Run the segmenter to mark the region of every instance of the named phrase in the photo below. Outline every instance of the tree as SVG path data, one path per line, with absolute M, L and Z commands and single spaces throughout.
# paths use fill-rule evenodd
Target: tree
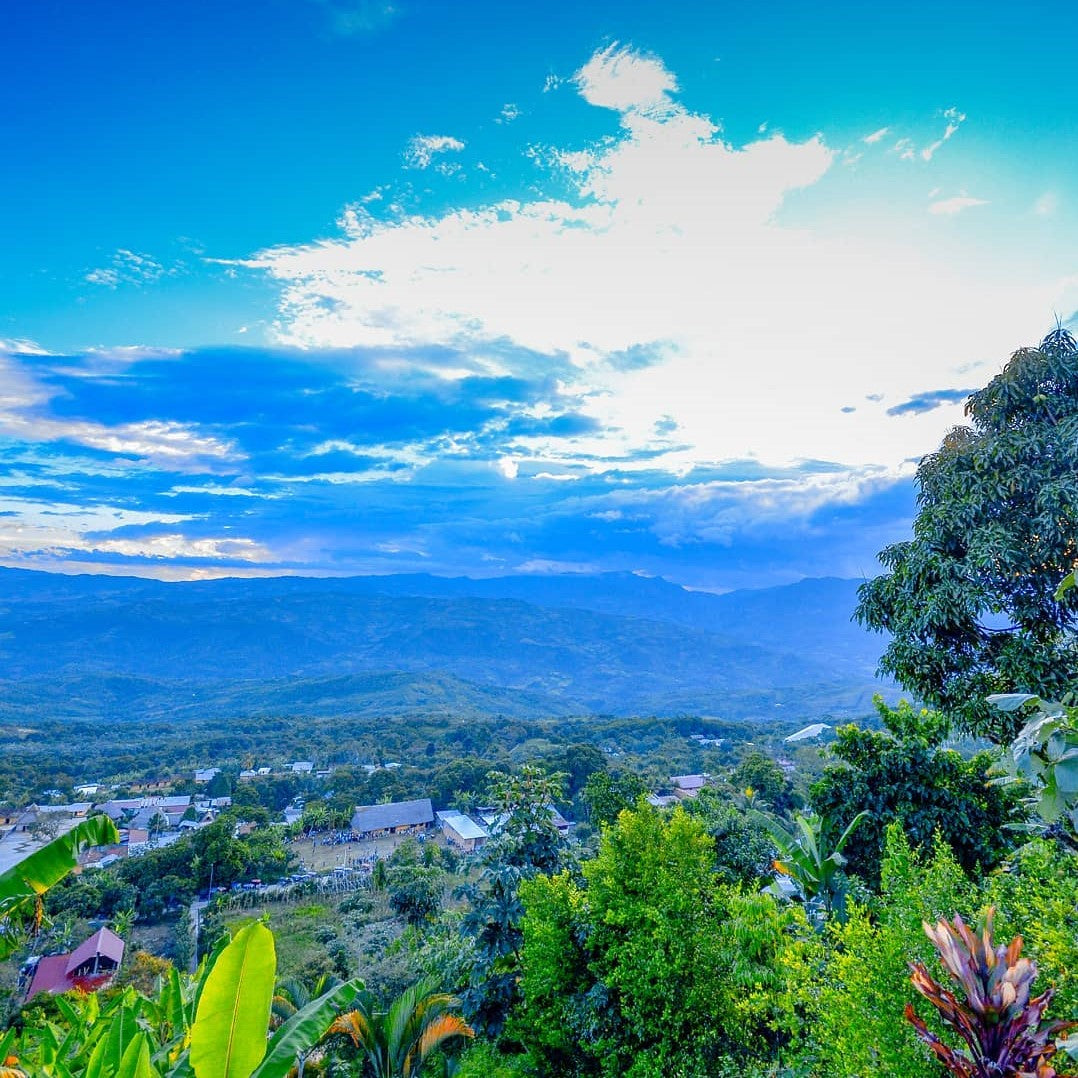
M 793 807 L 792 788 L 784 772 L 770 757 L 754 749 L 734 771 L 730 780 L 735 789 L 742 793 L 751 789 L 757 797 L 762 798 L 776 813 L 785 814 Z
M 467 1023 L 454 1012 L 459 1002 L 450 995 L 434 992 L 432 981 L 423 981 L 406 990 L 386 1011 L 378 1010 L 371 996 L 363 991 L 356 998 L 352 1010 L 336 1019 L 330 1027 L 329 1033 L 346 1035 L 362 1054 L 374 1078 L 418 1078 L 428 1057 L 454 1038 L 469 1038 L 475 1035 Z
M 632 808 L 647 789 L 643 781 L 636 773 L 622 770 L 618 771 L 596 770 L 587 779 L 583 787 L 582 796 L 588 807 L 589 817 L 593 823 L 611 825 L 622 810 Z
M 900 702 L 897 708 L 889 708 L 878 695 L 874 701 L 886 730 L 880 733 L 848 725 L 840 727 L 829 750 L 840 763 L 828 765 L 810 790 L 811 805 L 820 814 L 843 823 L 861 812 L 869 813 L 845 848 L 849 870 L 873 885 L 878 884 L 886 827 L 898 821 L 915 844 L 929 844 L 937 831 L 949 843 L 966 872 L 995 868 L 1012 847 L 1005 828 L 1023 818 L 1018 788 L 989 783 L 995 760 L 990 753 L 979 753 L 969 759 L 942 746 L 946 723 L 941 715 Z
M 32 836 L 39 841 L 47 842 L 55 838 L 61 832 L 63 825 L 63 818 L 61 814 L 56 812 L 44 812 L 39 810 L 37 818 L 26 828 Z
M 463 889 L 472 905 L 461 921 L 461 932 L 474 943 L 474 958 L 462 999 L 465 1014 L 471 1024 L 487 1035 L 498 1036 L 518 995 L 522 908 L 519 895 L 520 883 L 541 873 L 556 872 L 561 866 L 560 838 L 551 818 L 551 806 L 562 795 L 562 776 L 548 775 L 536 767 L 526 765 L 515 775 L 492 773 L 491 798 L 504 815 L 498 838 L 484 846 L 482 857 L 484 868 L 478 885 Z
M 878 556 L 888 572 L 861 586 L 855 617 L 865 626 L 892 634 L 879 666 L 923 702 L 940 710 L 963 729 L 1002 742 L 1011 740 L 1022 723 L 1015 715 L 994 710 L 984 701 L 990 694 L 1023 691 L 1059 698 L 1078 678 L 1078 650 L 1072 646 L 1078 607 L 1078 588 L 1055 600 L 1056 586 L 1078 563 L 1078 345 L 1069 333 L 1058 327 L 1036 347 L 1015 351 L 1001 374 L 969 398 L 965 408 L 972 425 L 951 430 L 937 451 L 923 458 L 917 471 L 918 505 L 913 539 L 889 546 Z
M 394 912 L 406 920 L 409 925 L 414 927 L 434 918 L 441 909 L 446 883 L 446 876 L 442 869 L 435 867 L 411 866 L 401 866 L 392 869 L 388 874 L 387 886 L 390 905 Z
M 686 1076 L 759 1073 L 746 1064 L 756 1051 L 767 1052 L 781 995 L 785 992 L 784 958 L 804 920 L 799 908 L 780 909 L 770 896 L 721 883 L 713 872 L 714 850 L 701 824 L 678 807 L 669 817 L 644 804 L 603 830 L 598 856 L 583 865 L 584 887 L 567 874 L 539 876 L 523 884 L 522 1005 L 509 1029 L 532 1053 L 536 1073 L 551 1076 L 587 1075 Z M 721 1068 L 722 1056 L 736 1056 L 737 1072 Z
M 755 887 L 772 877 L 773 844 L 760 814 L 741 811 L 717 787 L 704 787 L 695 798 L 685 801 L 682 808 L 691 816 L 700 820 L 714 842 L 715 850 L 715 867 L 719 878 L 731 883 L 741 882 Z

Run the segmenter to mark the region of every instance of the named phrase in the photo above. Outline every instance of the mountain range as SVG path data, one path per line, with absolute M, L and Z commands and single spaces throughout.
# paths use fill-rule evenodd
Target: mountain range
M 0 568 L 0 719 L 22 722 L 34 717 L 103 717 L 117 722 L 172 716 L 304 715 L 502 714 L 533 717 L 578 714 L 700 714 L 753 719 L 866 714 L 872 693 L 884 687 L 873 674 L 885 642 L 851 622 L 858 582 L 824 577 L 781 587 L 721 594 L 693 592 L 664 580 L 625 573 L 469 579 L 414 575 L 337 578 L 286 577 L 167 583 L 136 578 L 64 575 Z

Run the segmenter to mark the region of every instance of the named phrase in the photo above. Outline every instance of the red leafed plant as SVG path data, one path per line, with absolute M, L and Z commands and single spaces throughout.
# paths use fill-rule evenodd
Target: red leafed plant
M 1034 962 L 1021 957 L 1022 939 L 1018 935 L 1008 947 L 992 945 L 993 908 L 988 908 L 981 933 L 972 932 L 959 915 L 951 925 L 941 920 L 934 928 L 925 922 L 924 930 L 935 946 L 940 960 L 966 999 L 941 986 L 920 962 L 912 964 L 912 984 L 937 1010 L 943 1022 L 965 1042 L 966 1050 L 950 1048 L 928 1029 L 909 1003 L 905 1009 L 906 1018 L 951 1074 L 966 1078 L 1057 1078 L 1057 1072 L 1049 1062 L 1056 1052 L 1055 1036 L 1078 1023 L 1042 1019 L 1055 991 L 1051 988 L 1031 1000 L 1030 989 L 1037 972 Z

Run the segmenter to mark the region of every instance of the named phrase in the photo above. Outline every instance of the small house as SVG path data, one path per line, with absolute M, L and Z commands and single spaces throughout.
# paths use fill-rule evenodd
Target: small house
M 709 776 L 702 774 L 674 776 L 670 779 L 674 786 L 674 795 L 682 800 L 695 798 L 704 787 L 709 784 Z
M 465 852 L 473 852 L 482 846 L 489 837 L 489 833 L 485 827 L 464 814 L 456 811 L 441 811 L 436 814 L 447 842 Z
M 121 964 L 125 948 L 123 939 L 107 928 L 102 927 L 70 953 L 39 957 L 34 965 L 26 997 L 28 1001 L 41 992 L 60 994 L 76 988 L 84 992 L 95 991 L 107 985 Z

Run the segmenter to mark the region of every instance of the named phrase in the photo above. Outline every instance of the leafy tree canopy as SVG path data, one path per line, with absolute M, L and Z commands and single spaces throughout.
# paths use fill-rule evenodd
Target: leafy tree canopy
M 1018 788 L 989 784 L 989 772 L 996 760 L 985 752 L 966 760 L 957 751 L 941 748 L 943 720 L 928 710 L 915 709 L 906 701 L 890 709 L 878 695 L 874 701 L 886 728 L 884 732 L 864 730 L 852 725 L 840 727 L 830 751 L 840 763 L 829 765 L 810 791 L 814 809 L 844 826 L 860 811 L 869 814 L 852 836 L 844 852 L 848 862 L 847 870 L 874 884 L 879 882 L 886 827 L 893 822 L 901 823 L 907 835 L 917 844 L 929 844 L 937 831 L 949 844 L 966 872 L 995 867 L 1012 846 L 1003 827 L 1022 818 Z
M 612 825 L 620 812 L 633 807 L 639 798 L 648 792 L 645 783 L 635 772 L 620 770 L 615 772 L 604 770 L 596 770 L 589 776 L 583 788 L 582 795 L 587 806 L 590 819 L 596 824 Z
M 912 693 L 969 732 L 1008 742 L 1022 723 L 1014 715 L 991 709 L 984 699 L 992 693 L 1027 691 L 1060 697 L 1078 677 L 1078 649 L 1073 648 L 1078 589 L 1055 600 L 1056 586 L 1078 563 L 1078 344 L 1059 326 L 1035 348 L 1020 348 L 987 387 L 971 395 L 965 407 L 972 425 L 953 429 L 936 452 L 922 459 L 917 475 L 919 509 L 912 540 L 887 547 L 879 556 L 887 572 L 862 586 L 856 616 L 862 624 L 893 636 L 879 666 Z

